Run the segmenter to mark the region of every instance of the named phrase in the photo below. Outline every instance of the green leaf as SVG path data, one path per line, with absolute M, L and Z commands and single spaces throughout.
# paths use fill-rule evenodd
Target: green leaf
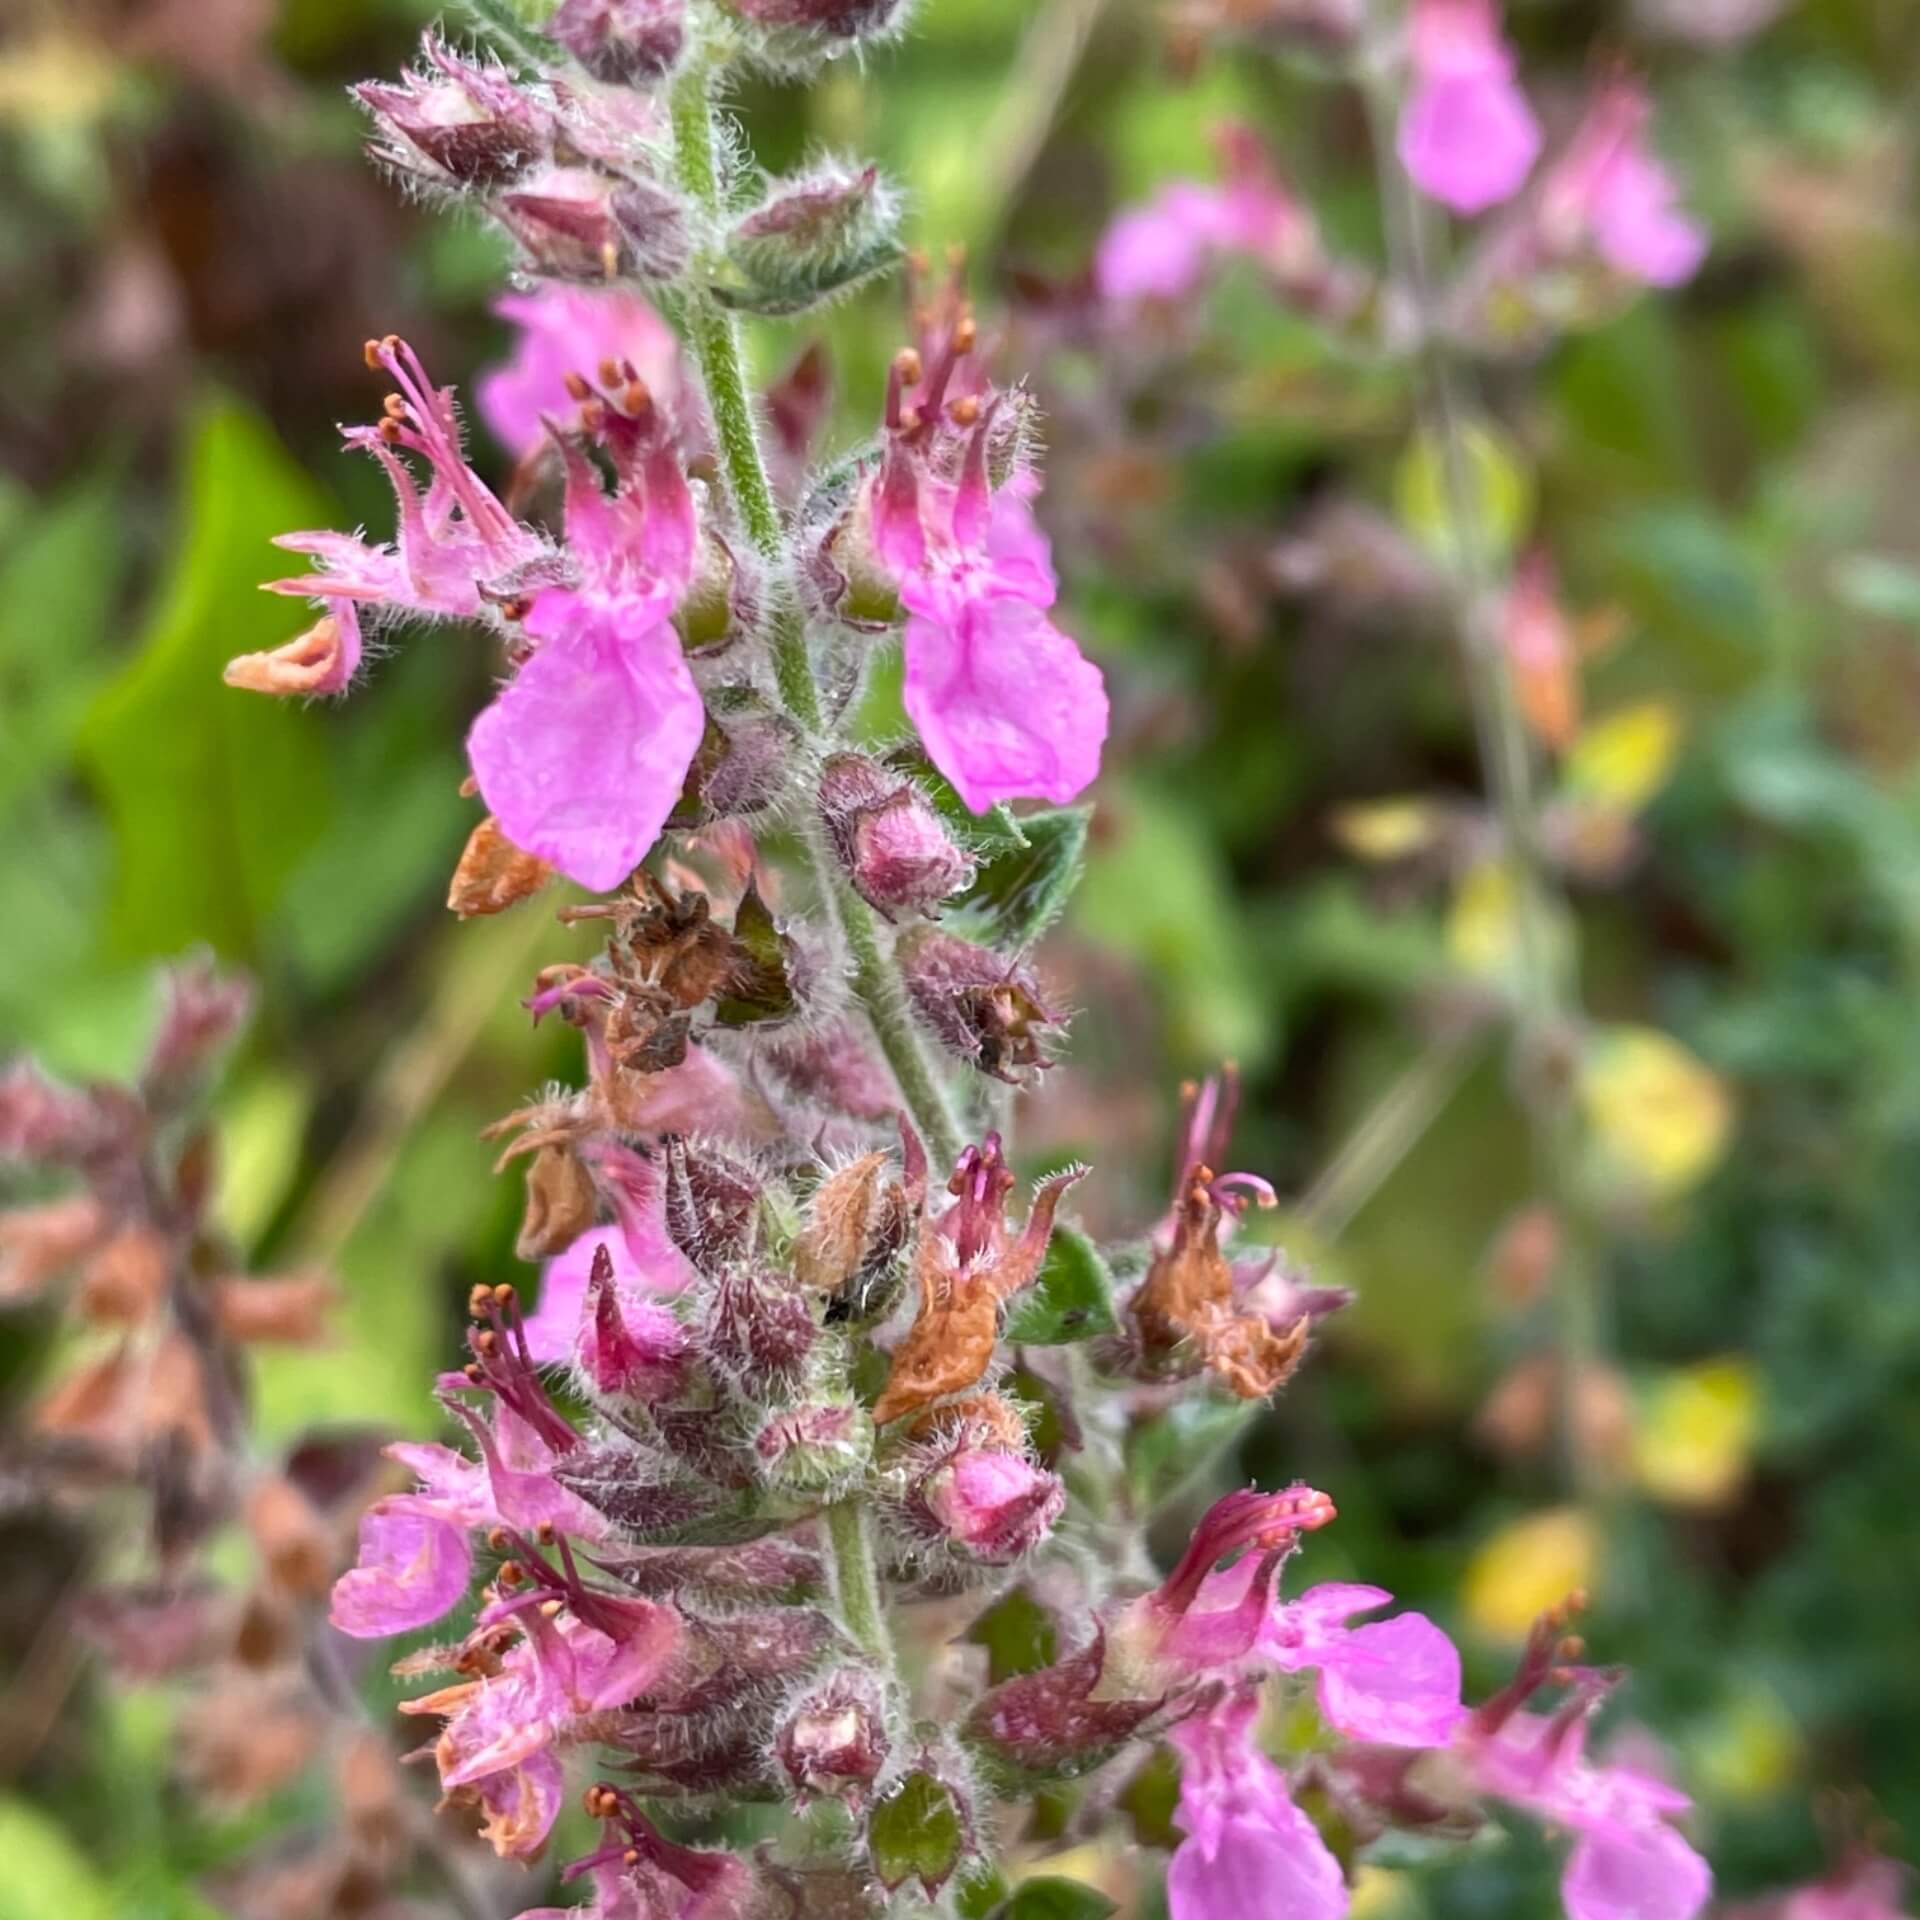
M 122 570 L 121 503 L 112 479 L 96 473 L 36 513 L 24 514 L 0 558 L 0 817 L 9 813 L 21 795 L 66 755 L 101 671 L 100 655 Z
M 952 1875 L 965 1850 L 964 1824 L 957 1804 L 947 1787 L 927 1772 L 917 1770 L 907 1775 L 873 1810 L 868 1821 L 868 1846 L 875 1873 L 890 1893 L 911 1877 L 916 1879 L 931 1899 Z
M 1073 1226 L 1056 1225 L 1039 1277 L 1017 1300 L 1009 1314 L 1004 1338 L 1011 1344 L 1043 1346 L 1069 1344 L 1114 1333 L 1119 1328 L 1113 1305 L 1113 1282 L 1106 1261 L 1093 1241 Z
M 258 592 L 276 532 L 325 523 L 328 509 L 262 422 L 230 400 L 201 408 L 190 429 L 177 557 L 143 640 L 128 665 L 101 691 L 84 725 L 78 749 L 112 824 L 118 861 L 107 921 L 110 943 L 124 957 L 171 953 L 203 940 L 227 958 L 252 958 L 277 911 L 287 876 L 324 829 L 331 793 L 317 715 L 223 686 L 220 668 L 236 653 L 275 646 L 311 619 L 311 612 Z
M 781 1019 L 794 1011 L 795 999 L 787 970 L 788 945 L 751 879 L 734 918 L 733 935 L 737 950 L 737 968 L 732 989 L 714 1000 L 715 1019 L 723 1026 L 734 1027 Z
M 1093 1888 L 1061 1876 L 1040 1876 L 1022 1882 L 999 1910 L 998 1920 L 1103 1920 L 1117 1911 L 1117 1902 Z
M 0 1799 L 0 1857 L 4 1858 L 7 1889 L 6 1911 L 22 1920 L 107 1920 L 115 1905 L 87 1850 L 52 1818 L 23 1799 Z
M 997 1911 L 1008 1894 L 1007 1882 L 1002 1874 L 990 1865 L 981 1865 L 962 1874 L 955 1886 L 954 1907 L 959 1920 L 986 1920 Z
M 1031 946 L 1048 930 L 1066 906 L 1082 870 L 1092 808 L 1083 806 L 1026 814 L 1018 824 L 1027 844 L 996 854 L 981 866 L 971 887 L 952 905 L 948 916 L 956 933 L 1002 951 L 1019 951 Z
M 1059 1656 L 1058 1633 L 1054 1618 L 1023 1583 L 1012 1588 L 972 1622 L 962 1637 L 968 1643 L 985 1647 L 989 1657 L 989 1683 L 995 1685 L 1018 1675 L 1039 1671 L 1054 1664 Z

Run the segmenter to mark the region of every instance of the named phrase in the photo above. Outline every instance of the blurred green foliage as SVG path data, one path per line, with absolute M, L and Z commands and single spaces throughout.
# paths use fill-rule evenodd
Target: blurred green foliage
M 1706 51 L 1650 41 L 1668 145 L 1718 232 L 1700 283 L 1494 379 L 1503 529 L 1552 549 L 1573 605 L 1614 612 L 1625 637 L 1591 669 L 1590 708 L 1668 702 L 1685 735 L 1623 880 L 1578 892 L 1585 998 L 1598 1015 L 1676 1033 L 1734 1094 L 1734 1148 L 1700 1190 L 1623 1223 L 1601 1260 L 1602 1339 L 1641 1411 L 1673 1369 L 1744 1355 L 1759 1386 L 1753 1457 L 1720 1498 L 1690 1507 L 1609 1499 L 1590 1642 L 1635 1670 L 1624 1709 L 1669 1739 L 1725 1885 L 1740 1892 L 1818 1871 L 1817 1796 L 1860 1788 L 1910 1847 L 1920 1831 L 1920 1526 L 1920 1050 L 1914 1012 L 1920 957 L 1920 255 L 1910 103 L 1920 64 L 1914 7 L 1810 0 L 1749 42 Z M 535 966 L 571 951 L 541 909 L 461 928 L 439 904 L 468 824 L 459 742 L 491 664 L 458 630 L 409 633 L 347 707 L 302 711 L 228 693 L 221 662 L 292 633 L 299 610 L 256 593 L 283 528 L 383 520 L 376 476 L 333 454 L 332 421 L 367 412 L 357 341 L 403 325 L 450 379 L 495 353 L 493 243 L 395 204 L 361 166 L 343 82 L 400 65 L 424 11 L 402 0 L 297 0 L 200 23 L 156 1 L 143 53 L 53 6 L 0 35 L 0 752 L 0 1053 L 29 1043 L 70 1074 L 124 1069 L 149 1016 L 149 963 L 199 943 L 261 975 L 263 1014 L 222 1099 L 222 1220 L 260 1263 L 338 1262 L 349 1296 L 338 1346 L 272 1358 L 256 1383 L 263 1431 L 279 1442 L 320 1421 L 422 1426 L 470 1283 L 508 1271 L 516 1194 L 489 1178 L 479 1128 L 573 1061 L 566 1034 L 531 1033 L 515 1002 Z M 1352 801 L 1477 789 L 1466 707 L 1438 636 L 1390 613 L 1339 620 L 1281 598 L 1227 618 L 1208 568 L 1263 553 L 1318 502 L 1352 495 L 1420 524 L 1432 480 L 1391 378 L 1342 361 L 1253 288 L 1224 287 L 1191 359 L 1131 385 L 1082 345 L 1042 352 L 1033 375 L 1059 426 L 1052 492 L 1070 613 L 1116 681 L 1121 745 L 1092 826 L 1088 876 L 1051 951 L 1083 1010 L 1078 1058 L 1038 1125 L 1047 1151 L 1095 1160 L 1101 1224 L 1151 1217 L 1177 1080 L 1233 1056 L 1250 1085 L 1237 1157 L 1299 1196 L 1433 1041 L 1410 1013 L 1453 979 L 1442 912 L 1358 867 L 1327 826 Z M 1295 1218 L 1289 1244 L 1360 1295 L 1273 1416 L 1252 1433 L 1164 1428 L 1130 1464 L 1143 1493 L 1241 1471 L 1329 1487 L 1342 1519 L 1313 1546 L 1314 1575 L 1374 1579 L 1461 1629 L 1481 1686 L 1508 1656 L 1462 1612 L 1468 1566 L 1505 1524 L 1562 1497 L 1553 1450 L 1503 1454 L 1476 1417 L 1539 1323 L 1488 1285 L 1486 1250 L 1526 1191 L 1524 1126 L 1490 1049 L 1435 1082 L 1432 1115 L 1336 1239 Z M 821 146 L 877 154 L 911 190 L 916 236 L 985 250 L 984 287 L 1010 266 L 1075 272 L 1114 204 L 1207 166 L 1206 126 L 1229 110 L 1262 127 L 1343 242 L 1373 246 L 1372 194 L 1350 105 L 1244 54 L 1178 76 L 1144 7 L 931 0 L 906 44 L 806 89 L 756 84 L 738 102 L 769 166 Z M 0 1914 L 198 1916 L 200 1875 L 298 1804 L 210 1823 L 173 1782 L 163 1718 L 78 1676 L 0 1796 Z M 1550 1912 L 1551 1862 L 1520 1834 L 1383 1886 L 1378 1912 L 1435 1919 Z M 844 444 L 867 429 L 900 325 L 890 291 L 829 315 Z M 1590 47 L 1636 34 L 1625 9 L 1533 5 L 1516 22 L 1548 90 L 1577 83 Z M 1116 450 L 1138 445 L 1150 511 L 1107 535 L 1095 509 Z M 0 1321 L 0 1379 L 16 1413 L 49 1329 L 30 1313 Z M 41 1640 L 27 1632 L 0 1657 L 0 1695 L 15 1702 Z M 59 1598 L 15 1573 L 10 1625 Z M 801 335 L 766 327 L 753 340 L 770 375 Z M 1182 384 L 1202 376 L 1213 399 L 1188 421 Z

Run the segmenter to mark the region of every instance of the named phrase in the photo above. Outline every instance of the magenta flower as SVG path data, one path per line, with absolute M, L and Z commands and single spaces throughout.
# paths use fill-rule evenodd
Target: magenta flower
M 624 1338 L 653 1352 L 663 1364 L 677 1361 L 687 1350 L 683 1331 L 662 1300 L 688 1287 L 695 1277 L 692 1265 L 666 1232 L 659 1164 L 617 1144 L 602 1144 L 590 1153 L 600 1188 L 614 1207 L 616 1225 L 591 1229 L 545 1264 L 537 1309 L 523 1323 L 529 1354 L 538 1365 L 578 1363 L 597 1382 L 603 1370 L 601 1323 L 609 1312 L 625 1328 Z M 604 1249 L 607 1265 L 603 1304 L 589 1300 L 596 1264 Z M 619 1343 L 609 1326 L 604 1342 Z
M 972 323 L 961 321 L 924 377 L 918 355 L 903 355 L 890 377 L 887 416 L 890 441 L 871 495 L 874 545 L 880 561 L 893 574 L 907 614 L 905 704 L 933 761 L 975 813 L 1017 796 L 1070 802 L 1096 777 L 1109 708 L 1101 673 L 1046 616 L 1058 590 L 1048 545 L 1027 504 L 1037 485 L 1024 473 L 994 491 L 986 473 L 993 412 L 970 397 L 954 403 L 969 424 L 956 479 L 938 472 L 946 392 Z
M 1226 180 L 1218 186 L 1185 180 L 1167 183 L 1146 203 L 1118 214 L 1102 237 L 1094 261 L 1095 286 L 1104 299 L 1118 303 L 1146 300 L 1179 301 L 1191 295 L 1220 256 L 1239 253 L 1270 270 L 1286 285 L 1306 285 L 1326 267 L 1314 219 L 1279 178 L 1255 136 L 1247 128 L 1230 123 L 1216 130 L 1215 138 L 1225 164 Z
M 1562 1667 L 1564 1611 L 1544 1617 L 1533 1632 L 1515 1680 L 1470 1715 L 1452 1743 L 1477 1791 L 1526 1809 L 1577 1836 L 1561 1884 L 1569 1920 L 1696 1920 L 1712 1893 L 1712 1875 L 1706 1863 L 1669 1821 L 1690 1807 L 1689 1797 L 1647 1771 L 1625 1764 L 1595 1764 L 1586 1754 L 1590 1718 L 1612 1683 L 1589 1670 Z M 1571 1697 L 1551 1715 L 1524 1710 L 1524 1704 L 1541 1686 L 1571 1682 Z
M 360 1519 L 358 1564 L 340 1577 L 333 1588 L 330 1617 L 335 1628 L 355 1638 L 380 1638 L 421 1627 L 447 1615 L 465 1595 L 472 1575 L 473 1557 L 466 1520 L 419 1496 L 399 1496 L 374 1503 Z
M 565 442 L 567 551 L 579 570 L 578 585 L 547 585 L 534 596 L 521 627 L 536 646 L 507 687 L 475 720 L 468 737 L 468 754 L 483 797 L 509 841 L 596 892 L 617 888 L 653 845 L 677 801 L 705 728 L 705 712 L 669 616 L 690 577 L 696 533 L 693 502 L 670 434 L 636 380 L 627 389 L 636 413 L 600 409 L 597 428 L 613 459 L 619 485 L 610 497 L 580 446 Z
M 389 374 L 396 389 L 378 426 L 345 429 L 344 440 L 380 461 L 394 487 L 398 511 L 396 546 L 374 546 L 357 537 L 324 530 L 279 535 L 275 544 L 319 562 L 315 573 L 269 583 L 269 591 L 313 597 L 337 618 L 341 604 L 350 601 L 426 617 L 475 617 L 485 607 L 484 586 L 538 560 L 545 550 L 539 538 L 514 518 L 467 464 L 451 388 L 434 388 L 412 348 L 395 336 L 367 344 L 368 364 Z M 422 496 L 401 452 L 423 460 L 430 478 Z
M 1245 1692 L 1173 1728 L 1169 1736 L 1182 1761 L 1177 1821 L 1187 1836 L 1174 1853 L 1166 1879 L 1171 1920 L 1335 1920 L 1347 1912 L 1348 1896 L 1341 1868 L 1310 1819 L 1293 1804 L 1285 1774 L 1252 1744 L 1257 1697 Z
M 1645 129 L 1652 108 L 1643 87 L 1629 78 L 1616 78 L 1603 86 L 1543 190 L 1542 223 L 1559 246 L 1570 251 L 1589 245 L 1615 272 L 1657 287 L 1675 286 L 1692 277 L 1704 259 L 1709 243 L 1707 229 L 1680 210 L 1676 184 L 1646 143 Z
M 1412 82 L 1398 128 L 1398 153 L 1419 190 L 1463 216 L 1477 214 L 1512 197 L 1524 183 L 1540 151 L 1542 132 L 1515 78 L 1515 59 L 1500 32 L 1492 0 L 1414 0 L 1410 45 Z
M 669 407 L 680 389 L 677 350 L 671 331 L 649 303 L 631 291 L 590 289 L 548 283 L 531 292 L 505 295 L 495 303 L 494 311 L 518 330 L 509 360 L 481 376 L 474 387 L 477 408 L 493 437 L 516 458 L 524 458 L 544 445 L 544 418 L 568 418 L 575 408 L 567 376 L 593 378 L 606 362 L 631 365 L 652 394 Z
M 1187 1553 L 1160 1589 L 1128 1607 L 1110 1631 L 1110 1669 L 1134 1693 L 1157 1691 L 1207 1678 L 1316 1671 L 1318 1708 L 1329 1726 L 1351 1738 L 1384 1745 L 1423 1747 L 1445 1744 L 1465 1720 L 1459 1656 L 1444 1632 L 1417 1611 L 1351 1628 L 1348 1619 L 1391 1602 L 1392 1595 L 1376 1587 L 1333 1583 L 1311 1588 L 1293 1602 L 1279 1597 L 1279 1577 L 1302 1532 L 1333 1518 L 1331 1502 L 1309 1488 L 1272 1495 L 1244 1491 L 1226 1496 L 1199 1523 Z M 1242 1556 L 1222 1570 L 1215 1563 L 1234 1551 Z

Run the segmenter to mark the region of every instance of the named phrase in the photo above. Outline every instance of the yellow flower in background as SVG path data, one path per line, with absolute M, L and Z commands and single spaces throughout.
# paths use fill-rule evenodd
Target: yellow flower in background
M 1446 936 L 1450 956 L 1466 971 L 1482 978 L 1502 975 L 1512 967 L 1520 936 L 1518 891 L 1512 870 L 1500 860 L 1482 860 L 1468 869 L 1458 880 L 1447 921 Z
M 1395 797 L 1345 806 L 1333 812 L 1329 822 L 1333 836 L 1344 849 L 1364 861 L 1384 863 L 1406 858 L 1433 845 L 1440 825 L 1438 810 L 1429 802 L 1413 797 Z
M 1468 1566 L 1463 1582 L 1462 1603 L 1467 1619 L 1484 1637 L 1520 1641 L 1541 1613 L 1565 1600 L 1571 1592 L 1592 1587 L 1600 1558 L 1600 1532 L 1595 1522 L 1578 1508 L 1564 1507 L 1540 1512 L 1504 1526 L 1486 1541 Z
M 1733 1121 L 1733 1101 L 1721 1080 L 1682 1044 L 1655 1029 L 1621 1025 L 1595 1032 L 1582 1063 L 1579 1090 L 1582 1107 L 1608 1169 L 1650 1198 L 1672 1198 L 1689 1190 L 1713 1170 L 1725 1152 Z
M 1756 1685 L 1743 1690 L 1702 1731 L 1688 1741 L 1687 1770 L 1689 1778 L 1715 1800 L 1745 1803 L 1768 1800 L 1789 1787 L 1800 1774 L 1804 1753 L 1798 1725 L 1772 1690 Z
M 1700 1508 L 1721 1507 L 1738 1492 L 1748 1473 L 1761 1413 L 1760 1383 L 1752 1363 L 1740 1356 L 1726 1356 L 1664 1374 L 1645 1396 L 1635 1426 L 1632 1451 L 1636 1478 L 1649 1496 L 1672 1505 Z
M 1642 809 L 1669 779 L 1683 732 L 1678 713 L 1669 702 L 1648 701 L 1622 708 L 1588 725 L 1571 748 L 1565 764 L 1564 785 L 1570 797 L 1630 815 Z
M 1410 1920 L 1425 1910 L 1412 1876 L 1404 1871 L 1363 1864 L 1357 1870 L 1352 1887 L 1348 1912 L 1349 1920 Z

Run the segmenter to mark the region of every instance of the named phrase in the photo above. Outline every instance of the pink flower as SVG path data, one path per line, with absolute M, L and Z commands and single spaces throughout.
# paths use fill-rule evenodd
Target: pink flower
M 360 1519 L 358 1563 L 334 1584 L 329 1618 L 337 1629 L 355 1638 L 380 1638 L 418 1628 L 443 1617 L 464 1598 L 472 1574 L 473 1556 L 466 1523 L 430 1501 L 408 1495 L 375 1502 Z
M 1167 183 L 1147 203 L 1121 211 L 1102 236 L 1094 260 L 1095 285 L 1102 297 L 1115 303 L 1151 299 L 1178 301 L 1195 292 L 1218 251 L 1232 245 L 1236 228 L 1229 195 L 1223 189 L 1191 181 Z
M 1644 88 L 1623 77 L 1605 84 L 1543 190 L 1542 222 L 1559 246 L 1569 251 L 1589 244 L 1614 271 L 1654 286 L 1674 286 L 1690 278 L 1704 259 L 1709 244 L 1706 229 L 1679 209 L 1676 185 L 1646 144 L 1645 129 L 1651 110 Z
M 1167 1890 L 1172 1920 L 1335 1920 L 1347 1912 L 1348 1896 L 1340 1866 L 1311 1821 L 1291 1800 L 1286 1776 L 1252 1744 L 1257 1698 L 1246 1692 L 1173 1728 L 1169 1737 L 1183 1762 L 1177 1820 L 1187 1837 L 1176 1850 L 1168 1871 Z
M 975 813 L 1017 796 L 1070 802 L 1096 777 L 1109 707 L 1101 673 L 1046 616 L 1057 590 L 1048 544 L 1026 504 L 1033 483 L 1016 479 L 994 493 L 987 478 L 988 415 L 968 436 L 957 481 L 930 472 L 914 443 L 941 408 L 944 377 L 938 365 L 927 378 L 905 424 L 898 367 L 889 390 L 889 421 L 895 430 L 873 493 L 873 529 L 878 556 L 894 575 L 909 615 L 905 636 L 905 704 L 932 759 Z
M 410 614 L 470 618 L 484 609 L 483 586 L 539 559 L 544 550 L 539 537 L 516 521 L 467 464 L 451 388 L 435 389 L 410 346 L 391 335 L 367 346 L 369 364 L 388 373 L 396 389 L 378 426 L 346 429 L 344 439 L 379 460 L 394 488 L 398 510 L 397 545 L 389 548 L 326 530 L 279 535 L 275 544 L 318 561 L 318 572 L 269 583 L 269 591 L 313 597 L 337 618 L 344 603 L 356 601 Z M 402 452 L 424 461 L 430 483 L 423 497 Z
M 1541 1686 L 1569 1680 L 1569 1670 L 1559 1665 L 1564 1611 L 1543 1617 L 1530 1639 L 1516 1679 L 1469 1716 L 1452 1743 L 1477 1791 L 1524 1808 L 1578 1836 L 1563 1876 L 1562 1892 L 1570 1920 L 1695 1920 L 1712 1894 L 1712 1872 L 1669 1820 L 1690 1807 L 1689 1797 L 1648 1772 L 1626 1764 L 1596 1764 L 1585 1754 L 1589 1722 L 1610 1684 L 1589 1670 L 1571 1670 L 1572 1696 L 1551 1715 L 1526 1711 L 1523 1704 Z
M 1094 262 L 1095 285 L 1104 299 L 1121 303 L 1146 299 L 1177 301 L 1190 297 L 1219 256 L 1240 253 L 1291 285 L 1306 285 L 1322 272 L 1326 264 L 1315 222 L 1278 176 L 1256 136 L 1246 127 L 1231 122 L 1214 130 L 1227 178 L 1218 186 L 1185 180 L 1167 183 L 1145 204 L 1121 212 L 1103 235 Z
M 656 410 L 640 394 L 637 418 L 607 408 L 600 423 L 619 481 L 611 498 L 579 445 L 565 442 L 567 542 L 580 584 L 547 586 L 535 596 L 521 626 L 538 645 L 506 688 L 477 718 L 468 736 L 468 754 L 483 797 L 509 840 L 590 889 L 607 892 L 621 883 L 654 843 L 677 801 L 705 728 L 705 712 L 669 617 L 690 576 L 695 536 L 694 507 L 676 450 Z
M 1542 146 L 1540 128 L 1514 77 L 1515 59 L 1501 36 L 1492 0 L 1414 0 L 1411 28 L 1412 85 L 1399 123 L 1397 152 L 1419 190 L 1462 215 L 1476 214 L 1512 197 L 1524 183 Z
M 541 1365 L 579 1363 L 595 1378 L 601 1370 L 599 1322 L 604 1308 L 588 1315 L 590 1287 L 599 1253 L 606 1251 L 612 1308 L 631 1336 L 657 1352 L 662 1361 L 685 1351 L 678 1320 L 662 1305 L 662 1297 L 678 1293 L 694 1280 L 694 1269 L 666 1231 L 659 1164 L 615 1143 L 588 1150 L 602 1191 L 614 1206 L 616 1225 L 591 1229 L 545 1264 L 537 1310 L 523 1320 L 531 1359 Z
M 518 459 L 542 447 L 544 416 L 568 417 L 575 407 L 566 382 L 569 373 L 592 379 L 605 361 L 630 364 L 658 402 L 671 406 L 680 385 L 674 335 L 647 301 L 628 291 L 588 289 L 548 283 L 532 292 L 503 295 L 493 310 L 518 329 L 509 360 L 478 378 L 474 392 L 480 415 L 497 441 Z

